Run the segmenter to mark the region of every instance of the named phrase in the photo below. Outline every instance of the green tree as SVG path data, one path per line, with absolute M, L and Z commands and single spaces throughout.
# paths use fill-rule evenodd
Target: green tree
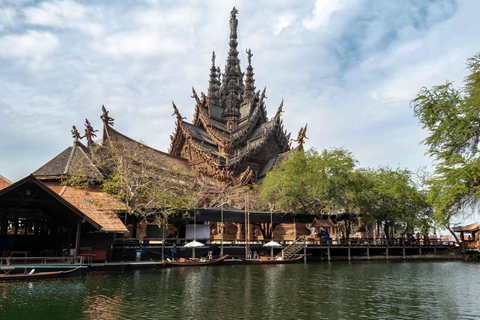
M 266 202 L 275 204 L 276 208 L 290 212 L 330 213 L 348 209 L 351 205 L 351 199 L 347 196 L 352 188 L 352 174 L 357 162 L 349 151 L 341 149 L 324 150 L 320 153 L 315 150 L 311 149 L 305 152 L 301 151 L 293 153 L 288 160 L 281 164 L 268 174 L 263 183 L 260 197 Z
M 92 184 L 97 184 L 106 193 L 121 201 L 125 206 L 125 211 L 131 214 L 135 212 L 145 216 L 153 213 L 159 215 L 161 220 L 166 219 L 170 214 L 192 208 L 196 202 L 196 186 L 194 176 L 185 169 L 172 163 L 161 154 L 141 143 L 118 141 L 114 140 L 101 145 L 92 146 L 92 162 L 76 164 L 74 174 L 63 178 L 63 184 L 85 188 Z M 92 177 L 92 165 L 95 171 L 102 174 Z
M 352 224 L 359 212 L 359 200 L 357 196 L 358 182 L 356 178 L 360 177 L 353 172 L 357 163 L 351 152 L 341 148 L 334 148 L 330 150 L 324 150 L 320 153 L 313 149 L 304 152 L 300 151 L 293 153 L 289 159 L 270 172 L 263 183 L 260 196 L 263 201 L 273 204 L 278 209 L 290 212 L 307 212 L 313 214 L 331 214 L 346 213 L 350 215 L 345 221 L 346 237 L 349 237 Z
M 398 232 L 403 235 L 417 227 L 428 228 L 430 225 L 431 207 L 428 202 L 426 193 L 413 179 L 412 173 L 408 170 L 396 169 L 396 170 L 386 167 L 381 167 L 375 170 L 369 169 L 361 172 L 365 179 L 360 192 L 361 206 L 364 216 L 377 225 L 382 228 L 387 239 L 391 238 Z
M 430 187 L 429 198 L 433 205 L 435 222 L 448 229 L 455 236 L 450 226 L 453 217 L 474 212 L 477 207 L 480 196 L 480 162 L 478 148 L 480 137 L 480 53 L 467 60 L 467 67 L 469 73 L 464 82 L 464 86 L 456 89 L 450 81 L 443 85 L 435 86 L 430 89 L 423 88 L 411 104 L 423 128 L 428 130 L 429 136 L 422 142 L 429 147 L 428 152 L 436 161 L 435 173 L 429 183 Z

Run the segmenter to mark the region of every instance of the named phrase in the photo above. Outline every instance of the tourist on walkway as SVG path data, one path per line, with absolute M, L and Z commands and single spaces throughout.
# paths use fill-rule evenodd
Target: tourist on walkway
M 175 242 L 171 250 L 172 254 L 172 260 L 175 260 L 176 253 L 177 251 L 177 247 Z

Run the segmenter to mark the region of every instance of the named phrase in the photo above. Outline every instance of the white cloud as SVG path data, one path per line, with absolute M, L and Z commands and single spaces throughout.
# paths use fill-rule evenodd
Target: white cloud
M 189 45 L 182 39 L 178 38 L 164 38 L 159 34 L 145 30 L 138 32 L 128 32 L 118 33 L 104 38 L 101 43 L 95 43 L 92 47 L 103 54 L 117 58 L 126 57 L 132 57 L 141 58 L 155 56 L 167 55 L 185 53 Z
M 310 30 L 316 30 L 327 26 L 329 22 L 331 17 L 335 12 L 340 10 L 344 8 L 345 4 L 345 0 L 316 0 L 314 11 L 312 13 L 313 16 L 305 19 L 302 22 L 304 27 Z
M 0 150 L 8 150 L 10 158 L 0 157 L 1 172 L 14 180 L 33 171 L 71 143 L 70 128 L 73 123 L 82 128 L 86 117 L 96 129 L 101 128 L 100 107 L 104 103 L 115 119 L 115 128 L 160 150 L 167 150 L 174 123 L 171 104 L 173 99 L 183 115 L 191 119 L 194 109 L 191 91 L 192 84 L 198 92 L 207 90 L 211 51 L 216 50 L 218 66 L 224 67 L 228 50 L 229 18 L 233 3 L 223 0 L 195 1 L 188 4 L 165 0 L 143 1 L 117 0 L 114 5 L 106 1 L 41 1 L 19 4 L 0 0 L 0 10 L 13 7 L 18 14 L 0 34 L 0 135 Z M 477 15 L 479 5 L 475 2 L 455 2 L 447 0 L 426 3 L 417 1 L 346 0 L 297 2 L 283 1 L 239 2 L 239 58 L 244 69 L 247 48 L 251 48 L 257 90 L 267 86 L 267 108 L 271 117 L 284 97 L 284 127 L 295 136 L 301 126 L 309 123 L 307 147 L 321 148 L 342 146 L 354 152 L 364 167 L 385 164 L 407 166 L 412 169 L 429 163 L 419 142 L 425 137 L 410 109 L 409 102 L 423 85 L 429 86 L 442 83 L 447 79 L 462 82 L 465 59 L 477 52 L 480 41 L 480 25 Z M 55 68 L 38 68 L 32 73 L 28 66 L 42 66 L 49 62 Z M 306 30 L 320 30 L 329 32 L 306 32 Z
M 15 58 L 20 60 L 20 62 L 28 63 L 34 67 L 39 67 L 45 59 L 48 56 L 53 53 L 55 49 L 59 46 L 59 40 L 57 36 L 48 32 L 30 31 L 20 35 L 9 35 L 0 37 L 0 57 L 5 58 Z
M 285 14 L 287 15 L 282 15 L 278 17 L 277 22 L 274 28 L 274 34 L 277 35 L 284 29 L 290 26 L 295 20 L 295 15 L 291 14 Z
M 192 45 L 188 38 L 190 33 L 193 33 L 195 24 L 198 20 L 200 15 L 198 11 L 192 8 L 181 7 L 169 10 L 152 9 L 141 11 L 136 11 L 128 16 L 131 23 L 129 27 L 131 30 L 119 31 L 98 39 L 93 43 L 92 47 L 103 54 L 116 58 L 129 57 L 144 58 L 157 56 L 183 54 L 187 52 Z
M 88 8 L 74 1 L 64 0 L 63 1 L 43 2 L 38 7 L 28 7 L 24 10 L 24 14 L 26 22 L 33 25 L 47 26 L 57 28 L 70 28 L 77 29 L 82 32 L 97 36 L 101 35 L 103 31 L 103 27 L 99 24 L 89 21 L 90 15 L 94 12 L 94 8 Z
M 16 10 L 14 8 L 6 7 L 4 8 L 0 8 L 0 31 L 4 30 L 7 27 L 15 26 L 16 22 L 17 14 Z

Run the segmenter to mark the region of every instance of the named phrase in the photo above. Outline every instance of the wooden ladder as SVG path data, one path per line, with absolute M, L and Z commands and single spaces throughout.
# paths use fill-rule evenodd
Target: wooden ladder
M 294 257 L 299 251 L 303 250 L 306 246 L 305 241 L 306 235 L 303 235 L 297 239 L 291 244 L 283 249 L 281 253 L 276 256 L 277 258 L 290 259 Z

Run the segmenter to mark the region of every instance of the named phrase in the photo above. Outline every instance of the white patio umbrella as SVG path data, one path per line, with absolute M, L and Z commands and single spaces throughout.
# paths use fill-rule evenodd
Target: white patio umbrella
M 272 241 L 269 242 L 264 245 L 263 247 L 270 247 L 271 249 L 271 256 L 273 259 L 273 250 L 275 247 L 279 248 L 277 247 L 282 247 L 282 245 L 277 242 L 276 242 L 272 240 Z
M 185 244 L 184 247 L 191 248 L 192 248 L 193 258 L 195 258 L 195 248 L 198 247 L 203 247 L 206 245 L 202 243 L 195 240 L 194 240 L 190 242 Z
M 194 259 L 195 257 L 195 248 L 198 247 L 203 247 L 205 246 L 203 243 L 196 241 L 196 208 L 194 211 L 194 234 L 193 241 L 190 242 L 185 244 L 184 247 L 191 248 L 192 248 L 192 253 Z

